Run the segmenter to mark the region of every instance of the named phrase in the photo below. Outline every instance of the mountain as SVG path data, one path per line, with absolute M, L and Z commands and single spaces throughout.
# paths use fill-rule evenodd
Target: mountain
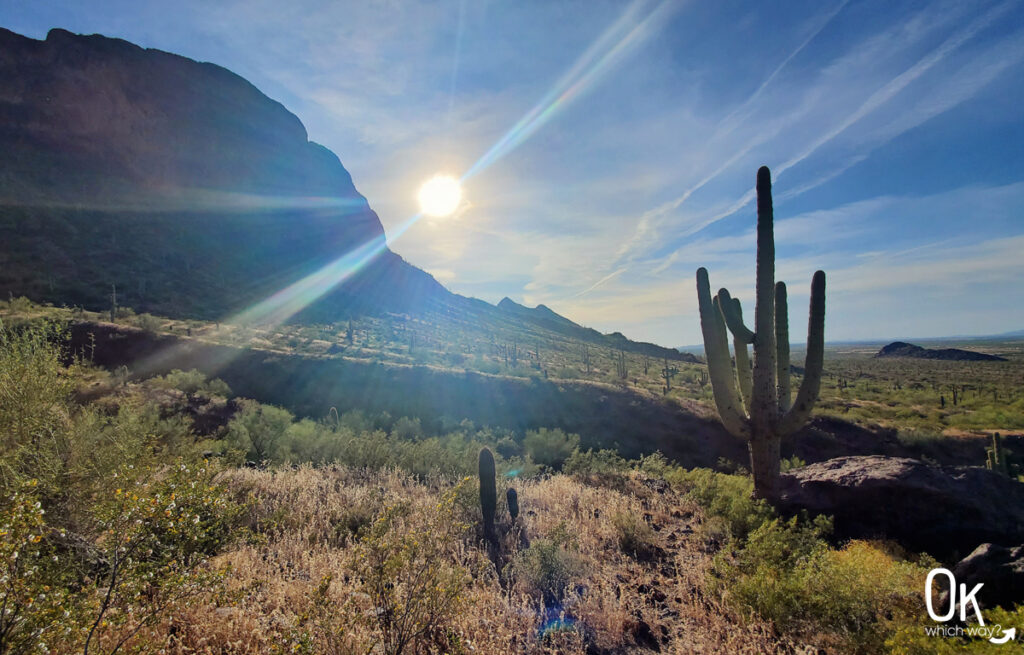
M 169 317 L 222 320 L 330 265 L 333 273 L 316 291 L 324 293 L 295 317 L 299 321 L 330 323 L 359 315 L 412 315 L 509 334 L 528 324 L 564 337 L 664 356 L 661 347 L 609 338 L 566 319 L 543 305 L 531 310 L 506 299 L 498 307 L 452 293 L 434 279 L 387 248 L 381 222 L 334 153 L 311 140 L 299 119 L 243 78 L 221 67 L 100 35 L 78 35 L 56 28 L 40 41 L 0 28 L 0 234 L 0 296 L 24 295 L 35 300 L 99 310 L 109 307 L 113 287 L 121 306 Z M 351 261 L 338 259 L 356 249 L 369 255 Z
M 6 236 L 0 259 L 0 291 L 61 303 L 105 308 L 115 284 L 120 304 L 163 315 L 219 319 L 289 285 L 363 243 L 379 252 L 344 284 L 333 288 L 307 314 L 333 318 L 354 313 L 415 310 L 453 300 L 452 295 L 430 276 L 385 248 L 383 226 L 334 153 L 310 140 L 300 120 L 242 78 L 218 66 L 100 36 L 80 36 L 55 28 L 43 42 L 0 29 L 0 178 L 0 228 Z
M 941 349 L 928 349 L 904 342 L 894 342 L 885 346 L 876 354 L 876 358 L 885 358 L 902 357 L 954 361 L 1007 361 L 1005 358 L 984 353 L 953 348 Z

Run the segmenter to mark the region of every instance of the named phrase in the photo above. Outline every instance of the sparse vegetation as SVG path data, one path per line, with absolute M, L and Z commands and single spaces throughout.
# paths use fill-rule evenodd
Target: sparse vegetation
M 780 519 L 766 502 L 753 499 L 750 475 L 680 467 L 658 455 L 632 461 L 613 450 L 580 449 L 580 438 L 557 428 L 514 433 L 452 422 L 437 436 L 415 417 L 331 411 L 318 420 L 250 400 L 228 398 L 231 389 L 192 370 L 144 379 L 108 373 L 60 348 L 65 331 L 53 322 L 25 322 L 1 332 L 0 377 L 3 429 L 3 527 L 11 537 L 0 552 L 9 584 L 0 591 L 24 609 L 5 623 L 9 653 L 46 643 L 50 652 L 115 651 L 186 653 L 211 647 L 230 652 L 500 652 L 515 640 L 525 652 L 637 652 L 651 649 L 728 651 L 756 644 L 760 652 L 790 652 L 796 643 L 842 653 L 927 652 L 921 637 L 923 578 L 932 562 L 884 543 L 831 543 L 827 519 Z M 475 528 L 486 516 L 473 481 L 485 446 L 494 461 L 494 545 L 486 546 Z M 203 428 L 189 411 L 211 405 L 226 414 Z M 248 460 L 264 469 L 234 467 Z M 198 452 L 219 455 L 204 462 Z M 805 464 L 794 457 L 784 467 Z

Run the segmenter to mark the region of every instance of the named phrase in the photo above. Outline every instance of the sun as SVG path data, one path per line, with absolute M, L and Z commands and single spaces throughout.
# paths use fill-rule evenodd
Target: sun
M 462 200 L 462 189 L 458 180 L 448 175 L 436 175 L 421 186 L 418 195 L 420 208 L 423 214 L 433 217 L 443 217 L 451 215 L 459 206 Z

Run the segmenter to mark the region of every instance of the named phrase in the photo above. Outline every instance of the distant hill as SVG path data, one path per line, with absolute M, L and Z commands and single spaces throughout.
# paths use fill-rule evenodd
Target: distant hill
M 894 342 L 885 346 L 876 354 L 876 358 L 889 358 L 902 357 L 924 359 L 955 361 L 1007 361 L 1005 358 L 984 353 L 953 348 L 941 349 L 928 349 L 912 344 L 904 342 Z
M 0 297 L 23 295 L 38 301 L 100 310 L 109 307 L 111 288 L 115 285 L 120 306 L 169 317 L 221 320 L 332 264 L 347 276 L 295 316 L 296 321 L 326 323 L 364 315 L 438 316 L 482 329 L 492 326 L 514 331 L 527 323 L 573 339 L 681 359 L 668 349 L 605 336 L 562 317 L 545 306 L 529 309 L 505 299 L 500 307 L 455 294 L 386 247 L 381 222 L 334 153 L 311 141 L 299 119 L 243 78 L 216 65 L 98 35 L 82 36 L 56 28 L 40 41 L 0 28 L 0 257 Z M 337 258 L 363 245 L 376 256 L 341 266 Z

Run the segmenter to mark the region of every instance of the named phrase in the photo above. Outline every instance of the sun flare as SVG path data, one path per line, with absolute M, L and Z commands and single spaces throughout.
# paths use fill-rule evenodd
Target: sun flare
M 448 175 L 436 175 L 421 186 L 418 195 L 420 208 L 423 214 L 433 217 L 443 217 L 451 215 L 459 206 L 462 200 L 462 189 L 458 179 Z

